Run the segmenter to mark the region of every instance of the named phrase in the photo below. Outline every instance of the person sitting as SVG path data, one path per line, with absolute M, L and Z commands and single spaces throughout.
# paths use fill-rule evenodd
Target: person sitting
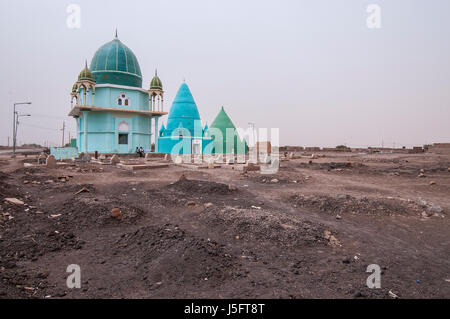
M 144 154 L 145 152 L 142 146 L 139 148 L 140 154 L 141 155 L 139 156 L 144 157 Z

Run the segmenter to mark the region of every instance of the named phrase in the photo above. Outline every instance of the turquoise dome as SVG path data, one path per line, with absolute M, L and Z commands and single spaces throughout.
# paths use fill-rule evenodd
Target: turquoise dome
M 179 128 L 181 126 L 191 131 L 191 134 L 193 134 L 194 122 L 196 120 L 200 121 L 200 116 L 196 104 L 189 88 L 186 83 L 182 83 L 172 104 L 169 114 L 166 129 L 166 131 L 169 135 L 175 129 Z
M 96 52 L 91 62 L 90 69 L 98 85 L 103 83 L 137 87 L 142 87 L 142 76 L 139 64 L 137 59 L 133 52 L 116 37 L 116 38 L 100 47 Z

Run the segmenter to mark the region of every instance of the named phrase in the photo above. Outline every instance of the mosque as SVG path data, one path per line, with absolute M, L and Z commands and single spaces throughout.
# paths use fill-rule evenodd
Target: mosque
M 76 119 L 76 145 L 79 152 L 92 153 L 123 154 L 134 153 L 137 147 L 143 147 L 146 152 L 154 152 L 174 154 L 210 154 L 247 153 L 247 146 L 244 140 L 240 138 L 231 120 L 222 108 L 210 128 L 206 125 L 202 127 L 200 115 L 191 91 L 186 83 L 182 83 L 173 102 L 169 113 L 164 111 L 164 92 L 162 82 L 156 72 L 147 90 L 142 88 L 142 76 L 138 60 L 132 51 L 118 39 L 117 32 L 115 38 L 98 48 L 88 68 L 87 61 L 71 90 L 71 109 L 69 115 Z M 166 125 L 162 124 L 159 129 L 160 117 L 169 114 Z M 152 135 L 154 142 L 154 150 L 152 150 Z

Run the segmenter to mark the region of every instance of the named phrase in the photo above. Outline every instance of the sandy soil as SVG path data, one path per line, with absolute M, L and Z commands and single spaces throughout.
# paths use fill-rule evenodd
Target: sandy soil
M 132 172 L 111 166 L 88 163 L 60 168 L 23 168 L 23 162 L 30 159 L 19 158 L 14 161 L 5 156 L 0 159 L 0 298 L 383 298 L 392 298 L 392 292 L 400 298 L 450 298 L 450 156 L 427 154 L 408 155 L 400 154 L 349 155 L 328 153 L 324 158 L 283 161 L 277 175 L 262 175 L 258 172 L 244 173 L 227 168 L 191 170 L 180 166 Z M 369 289 L 366 285 L 368 264 L 379 264 L 382 270 L 380 289 Z M 78 264 L 81 268 L 81 289 L 69 289 L 66 285 L 68 264 Z M 110 211 L 119 207 L 124 219 L 113 218 Z M 12 197 L 22 200 L 24 205 L 8 203 L 3 199 Z M 84 187 L 89 191 L 74 194 Z

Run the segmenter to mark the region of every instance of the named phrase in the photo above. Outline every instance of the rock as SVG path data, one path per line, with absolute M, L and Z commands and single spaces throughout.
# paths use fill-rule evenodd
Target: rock
M 341 261 L 345 264 L 349 264 L 351 261 L 352 260 L 348 257 L 346 257 Z
M 214 160 L 210 160 L 208 163 L 208 169 L 214 169 L 215 168 L 215 164 Z
M 436 182 L 435 181 L 431 181 L 430 180 L 429 185 L 436 185 Z
M 448 172 L 450 172 L 450 166 L 448 169 Z
M 111 214 L 112 217 L 117 219 L 121 220 L 123 219 L 123 215 L 119 208 L 113 208 Z
M 269 182 L 274 183 L 278 183 L 279 181 L 279 180 L 275 178 L 276 179 L 273 179 Z
M 118 155 L 114 154 L 111 158 L 110 160 L 110 164 L 112 165 L 116 165 L 116 164 L 120 163 L 120 157 L 119 159 Z
M 24 184 L 28 184 L 30 182 L 28 180 L 24 180 L 23 183 Z
M 327 230 L 325 230 L 323 234 L 323 237 L 327 240 L 328 240 L 330 245 L 334 247 L 338 246 L 342 246 L 341 245 L 338 239 L 333 235 L 332 235 L 331 231 Z
M 47 167 L 51 167 L 52 168 L 57 167 L 57 163 L 55 157 L 53 155 L 49 155 L 46 160 L 46 165 Z
M 340 220 L 341 219 L 343 218 L 339 215 L 336 215 L 336 219 Z
M 424 178 L 427 176 L 425 174 L 421 173 L 417 176 L 420 178 Z
M 186 206 L 188 206 L 192 207 L 197 205 L 196 202 L 192 201 L 188 201 L 186 204 Z
M 16 198 L 5 198 L 5 201 L 16 205 L 24 205 L 24 202 Z
M 209 208 L 213 206 L 214 204 L 210 202 L 206 203 L 204 205 L 205 208 Z
M 393 292 L 390 290 L 389 289 L 388 295 L 393 298 L 396 299 L 398 298 L 398 295 Z
M 76 195 L 83 192 L 90 192 L 90 190 L 88 188 L 84 187 L 82 188 L 73 195 Z
M 421 217 L 423 218 L 427 218 L 431 216 L 432 214 L 428 212 L 424 211 L 421 213 Z
M 178 181 L 183 181 L 187 180 L 186 176 L 183 174 L 179 177 Z
M 233 185 L 228 185 L 228 189 L 231 191 L 236 191 L 237 189 L 238 188 Z

